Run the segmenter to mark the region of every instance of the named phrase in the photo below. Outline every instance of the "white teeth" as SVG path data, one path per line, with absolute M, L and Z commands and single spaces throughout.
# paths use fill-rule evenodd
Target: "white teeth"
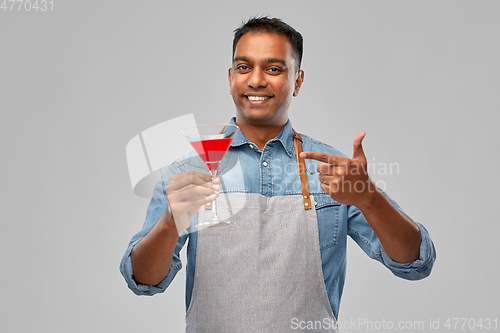
M 269 99 L 271 97 L 265 96 L 262 97 L 258 96 L 247 96 L 248 99 L 252 101 L 260 101 Z

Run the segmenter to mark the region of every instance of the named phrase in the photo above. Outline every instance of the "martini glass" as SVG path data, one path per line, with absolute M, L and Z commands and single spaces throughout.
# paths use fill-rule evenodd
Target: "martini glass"
M 223 158 L 231 143 L 238 128 L 236 125 L 224 124 L 205 124 L 191 127 L 181 130 L 191 145 L 207 166 L 213 178 L 217 177 L 218 165 Z M 212 206 L 212 220 L 199 223 L 195 226 L 199 229 L 211 227 L 216 227 L 230 225 L 235 223 L 228 221 L 223 221 L 218 217 L 216 200 L 214 200 Z

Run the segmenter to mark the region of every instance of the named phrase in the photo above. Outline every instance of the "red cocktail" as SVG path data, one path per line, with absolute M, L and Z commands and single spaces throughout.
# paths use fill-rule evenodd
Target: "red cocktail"
M 220 139 L 210 139 L 190 142 L 190 143 L 200 157 L 207 165 L 207 166 L 211 172 L 213 169 L 217 170 L 219 164 L 229 147 L 233 139 L 234 138 L 222 138 Z
M 205 125 L 200 125 L 182 130 L 182 131 L 194 149 L 207 166 L 213 178 L 217 177 L 217 172 L 219 165 L 230 145 L 238 128 L 236 125 L 222 124 L 209 124 Z M 211 221 L 199 223 L 195 226 L 198 228 L 202 228 L 218 226 L 224 226 L 234 224 L 231 222 L 225 221 L 221 221 L 217 214 L 217 209 L 216 200 L 213 200 L 212 209 L 213 216 Z

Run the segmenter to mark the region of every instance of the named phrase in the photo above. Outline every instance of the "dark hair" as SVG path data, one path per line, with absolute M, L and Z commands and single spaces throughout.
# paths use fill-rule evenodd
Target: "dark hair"
M 246 33 L 255 31 L 259 31 L 277 33 L 285 35 L 291 43 L 293 49 L 296 68 L 297 72 L 300 69 L 303 52 L 303 40 L 302 35 L 293 28 L 279 19 L 277 18 L 270 18 L 266 16 L 264 17 L 254 17 L 249 19 L 246 23 L 242 23 L 240 27 L 234 30 L 234 35 L 232 51 L 233 59 L 235 52 L 236 46 L 241 37 Z

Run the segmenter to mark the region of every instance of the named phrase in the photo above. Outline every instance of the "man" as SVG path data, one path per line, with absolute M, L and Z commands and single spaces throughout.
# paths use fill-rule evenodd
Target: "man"
M 351 236 L 369 256 L 383 263 L 397 276 L 412 280 L 421 279 L 429 275 L 435 259 L 435 250 L 426 229 L 406 216 L 399 207 L 375 186 L 366 173 L 367 163 L 361 143 L 366 133 L 362 132 L 354 139 L 354 152 L 351 159 L 331 147 L 294 131 L 288 118 L 288 108 L 293 97 L 297 96 L 304 80 L 304 73 L 300 68 L 302 53 L 302 35 L 281 21 L 264 17 L 252 19 L 235 31 L 233 46 L 233 63 L 228 74 L 231 94 L 236 107 L 236 117 L 230 121 L 241 128 L 219 168 L 219 178 L 213 179 L 206 173 L 203 162 L 197 157 L 181 159 L 173 164 L 158 183 L 149 207 L 143 230 L 133 237 L 122 261 L 121 271 L 131 289 L 138 295 L 152 295 L 165 290 L 181 267 L 179 253 L 188 238 L 186 296 L 186 331 L 191 332 L 280 332 L 307 328 L 301 323 L 314 322 L 316 331 L 336 331 L 335 324 L 344 283 L 347 235 Z M 218 198 L 222 211 L 236 211 L 232 218 L 238 223 L 233 226 L 196 231 L 189 227 L 205 214 L 203 206 Z

